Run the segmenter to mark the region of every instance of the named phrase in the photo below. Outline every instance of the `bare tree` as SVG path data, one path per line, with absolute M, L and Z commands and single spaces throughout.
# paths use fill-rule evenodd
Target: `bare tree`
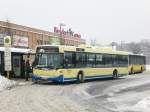
M 94 38 L 90 40 L 90 45 L 93 46 L 101 46 L 101 44 L 97 42 L 97 40 L 98 39 Z
M 96 46 L 96 38 L 94 38 L 90 40 L 90 43 L 92 46 Z
M 141 40 L 140 42 L 136 42 L 124 43 L 118 43 L 116 47 L 117 47 L 118 50 L 121 50 L 131 52 L 137 54 L 144 54 L 146 57 L 147 63 L 150 64 L 150 40 L 146 39 Z

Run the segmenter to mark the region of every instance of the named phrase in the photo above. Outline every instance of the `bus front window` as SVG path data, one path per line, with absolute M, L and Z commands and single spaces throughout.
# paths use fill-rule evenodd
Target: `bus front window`
M 38 63 L 37 67 L 50 68 L 51 69 L 58 68 L 62 68 L 63 66 L 63 55 L 58 53 L 44 53 L 46 54 L 43 53 L 39 55 L 38 58 Z
M 45 54 L 39 54 L 38 61 L 38 65 L 41 66 L 47 66 L 47 55 Z

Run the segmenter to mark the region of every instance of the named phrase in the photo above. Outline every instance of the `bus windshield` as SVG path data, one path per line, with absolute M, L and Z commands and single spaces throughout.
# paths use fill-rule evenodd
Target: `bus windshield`
M 36 67 L 41 68 L 50 68 L 48 69 L 62 68 L 63 66 L 63 55 L 59 53 L 40 53 L 39 55 L 38 53 L 37 60 L 38 61 Z

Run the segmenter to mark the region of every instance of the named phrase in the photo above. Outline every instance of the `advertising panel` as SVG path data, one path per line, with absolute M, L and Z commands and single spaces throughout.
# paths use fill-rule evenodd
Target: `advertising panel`
M 24 47 L 28 47 L 28 37 L 20 36 L 14 35 L 13 38 L 13 46 L 19 46 Z
M 49 37 L 49 43 L 52 45 L 60 45 L 61 44 L 60 39 L 61 38 L 53 37 Z

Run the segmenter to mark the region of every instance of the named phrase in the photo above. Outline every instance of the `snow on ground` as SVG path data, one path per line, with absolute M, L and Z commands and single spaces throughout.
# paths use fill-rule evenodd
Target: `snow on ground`
M 3 91 L 4 89 L 8 89 L 15 86 L 16 84 L 16 82 L 12 80 L 10 80 L 0 75 L 0 91 Z
M 112 104 L 114 104 L 116 105 L 111 108 L 112 111 L 125 112 L 150 112 L 150 95 L 149 97 L 150 91 L 137 92 L 133 91 L 132 92 L 128 92 L 120 94 L 118 94 L 113 97 L 111 97 L 107 98 L 108 102 Z
M 92 97 L 86 90 L 90 87 L 86 85 L 89 85 L 87 84 L 80 84 L 80 86 L 75 87 L 72 92 L 72 95 L 73 93 L 75 97 L 76 95 L 76 98 L 80 97 L 80 100 L 91 98 Z
M 149 112 L 150 110 L 150 96 L 147 97 L 138 102 L 134 107 L 135 108 L 142 111 L 147 112 Z
M 150 65 L 146 65 L 146 70 L 150 71 Z
M 130 112 L 150 112 L 150 91 L 146 86 L 148 87 L 149 83 L 150 85 L 149 72 L 148 74 L 143 76 L 138 74 L 130 76 L 130 75 L 126 77 L 132 78 L 132 77 L 137 79 L 135 80 L 129 81 L 128 83 L 124 83 L 117 85 L 111 87 L 106 89 L 104 92 L 106 95 L 106 92 L 108 96 L 107 100 L 110 104 L 114 104 L 115 106 L 111 108 L 112 111 L 125 112 L 129 111 Z M 147 66 L 147 71 L 150 71 L 150 66 Z M 134 89 L 132 88 L 141 88 L 141 91 Z M 144 88 L 146 89 L 142 89 L 142 88 L 146 87 Z M 110 108 L 109 106 L 108 108 Z
M 133 79 L 131 82 L 119 84 L 114 86 L 109 87 L 103 91 L 103 94 L 107 94 L 108 96 L 112 96 L 116 93 L 120 93 L 118 92 L 128 89 L 128 88 L 132 88 L 140 86 L 147 84 L 150 84 L 150 79 L 148 78 L 146 79 L 141 77 L 140 79 L 136 79 L 135 82 Z M 130 75 L 129 77 L 131 77 Z

